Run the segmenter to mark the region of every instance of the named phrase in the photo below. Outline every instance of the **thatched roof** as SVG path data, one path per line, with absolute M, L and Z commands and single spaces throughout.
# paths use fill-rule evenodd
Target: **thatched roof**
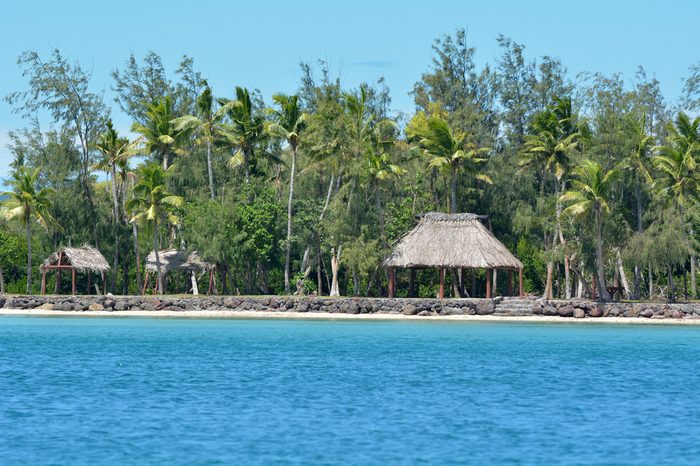
M 77 272 L 83 273 L 89 271 L 99 273 L 109 270 L 110 266 L 102 254 L 95 248 L 88 245 L 75 248 L 71 247 L 61 247 L 45 260 L 41 268 L 58 265 L 59 257 L 63 252 L 63 259 L 61 265 L 69 265 L 76 269 Z
M 385 265 L 390 267 L 413 268 L 443 267 L 450 268 L 490 268 L 519 269 L 523 267 L 521 262 L 480 222 L 478 215 L 467 213 L 455 214 L 433 213 L 425 213 L 416 227 L 403 237 L 385 261 Z
M 209 270 L 215 266 L 202 260 L 197 251 L 190 252 L 171 249 L 159 250 L 159 259 L 161 268 L 161 272 L 166 273 L 175 270 Z M 155 252 L 151 251 L 147 258 L 146 268 L 148 271 L 157 272 Z

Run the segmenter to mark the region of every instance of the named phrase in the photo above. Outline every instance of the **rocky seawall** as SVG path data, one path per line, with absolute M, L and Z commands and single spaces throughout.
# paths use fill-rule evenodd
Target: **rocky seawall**
M 174 312 L 183 311 L 267 311 L 299 313 L 386 314 L 396 314 L 426 316 L 467 315 L 523 316 L 558 316 L 564 318 L 596 318 L 615 317 L 661 319 L 700 319 L 700 303 L 601 303 L 579 300 L 545 300 L 530 298 L 456 299 L 443 300 L 412 298 L 336 298 L 307 296 L 303 297 L 233 296 L 163 297 L 141 296 L 58 296 L 54 295 L 38 296 L 0 295 L 0 306 L 9 309 L 39 309 L 63 311 L 155 311 L 162 310 Z
M 150 296 L 28 296 L 6 295 L 0 297 L 0 306 L 9 309 L 42 309 L 62 311 L 109 311 L 117 313 L 121 311 L 216 311 L 220 310 L 239 311 L 266 311 L 312 313 L 316 312 L 350 314 L 397 314 L 427 316 L 466 315 L 527 316 L 557 316 L 567 318 L 594 318 L 619 317 L 657 319 L 700 319 L 700 303 L 679 304 L 655 303 L 601 303 L 579 300 L 546 300 L 530 298 L 460 299 L 448 299 L 444 300 L 412 298 L 337 298 L 306 296 L 302 297 L 238 296 L 158 297 Z

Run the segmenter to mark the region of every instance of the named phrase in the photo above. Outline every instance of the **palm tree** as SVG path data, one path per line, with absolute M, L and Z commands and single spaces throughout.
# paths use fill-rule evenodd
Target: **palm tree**
M 614 169 L 605 171 L 599 163 L 586 159 L 581 162 L 573 171 L 574 177 L 571 181 L 572 189 L 563 194 L 559 199 L 560 202 L 570 204 L 561 214 L 581 218 L 592 215 L 594 219 L 596 250 L 596 264 L 597 270 L 596 277 L 598 285 L 600 299 L 604 301 L 610 300 L 610 296 L 605 286 L 605 279 L 603 263 L 603 239 L 602 234 L 603 216 L 610 212 L 608 197 L 612 189 L 612 185 L 618 175 L 618 171 Z
M 160 266 L 159 247 L 159 221 L 164 221 L 173 225 L 179 225 L 179 219 L 176 214 L 177 209 L 183 206 L 184 202 L 183 198 L 172 194 L 167 190 L 166 181 L 167 171 L 156 164 L 149 164 L 141 169 L 141 179 L 133 190 L 133 198 L 127 203 L 127 210 L 133 213 L 131 222 L 141 222 L 153 227 L 153 245 L 156 262 L 158 281 L 158 294 L 164 294 L 164 282 Z
M 698 200 L 700 185 L 700 172 L 697 165 L 697 160 L 700 155 L 700 117 L 692 120 L 684 113 L 680 111 L 674 123 L 668 125 L 669 135 L 667 144 L 657 148 L 657 154 L 652 157 L 652 162 L 659 174 L 653 185 L 658 194 L 672 202 L 674 207 L 679 214 L 683 228 L 687 229 L 686 215 L 691 203 Z M 694 298 L 697 294 L 696 277 L 696 261 L 695 254 L 688 238 L 692 236 L 693 231 L 685 231 L 686 245 L 691 256 L 691 290 Z
M 167 96 L 162 99 L 151 103 L 147 107 L 145 123 L 134 123 L 132 127 L 133 131 L 141 135 L 144 139 L 147 152 L 155 156 L 156 160 L 160 159 L 164 170 L 169 169 L 172 155 L 183 152 L 178 148 L 182 133 L 177 132 L 173 123 L 174 115 L 171 96 Z
M 27 251 L 27 279 L 26 292 L 31 293 L 32 252 L 31 235 L 31 223 L 33 219 L 47 230 L 49 225 L 57 225 L 49 211 L 51 204 L 49 197 L 54 191 L 48 188 L 38 189 L 37 182 L 40 171 L 37 167 L 32 173 L 25 167 L 20 167 L 13 175 L 9 183 L 13 190 L 4 192 L 2 196 L 9 198 L 4 202 L 3 213 L 6 220 L 19 219 L 25 227 L 26 231 Z
M 268 133 L 276 137 L 283 138 L 289 146 L 291 154 L 291 164 L 290 171 L 289 192 L 287 210 L 287 235 L 285 255 L 285 265 L 284 276 L 285 292 L 290 293 L 290 268 L 291 248 L 292 226 L 292 210 L 294 191 L 294 187 L 296 171 L 297 149 L 299 141 L 299 134 L 303 130 L 307 116 L 302 112 L 297 94 L 290 96 L 283 94 L 277 94 L 273 96 L 273 100 L 279 107 L 279 109 L 272 110 L 273 122 L 267 128 Z
M 540 197 L 544 199 L 546 182 L 550 173 L 554 173 L 554 196 L 557 200 L 561 190 L 566 188 L 562 180 L 569 168 L 571 157 L 580 150 L 582 140 L 585 127 L 578 122 L 572 110 L 571 98 L 554 98 L 554 104 L 545 110 L 534 115 L 530 127 L 530 134 L 526 136 L 520 162 L 520 166 L 533 166 L 537 171 L 539 179 L 539 187 Z M 553 249 L 558 239 L 565 246 L 565 241 L 560 222 L 561 208 L 558 202 L 555 208 L 556 225 L 548 243 L 546 231 L 544 241 L 545 249 L 550 241 Z M 547 274 L 544 297 L 550 299 L 552 294 L 554 264 L 553 260 L 547 260 Z M 565 267 L 565 290 L 567 299 L 571 296 L 571 286 L 569 256 L 566 254 L 564 263 Z
M 634 144 L 634 150 L 629 152 L 622 162 L 621 167 L 631 173 L 633 181 L 635 193 L 637 224 L 637 233 L 640 234 L 643 230 L 643 211 L 642 200 L 643 192 L 647 186 L 651 186 L 653 182 L 651 174 L 651 160 L 650 155 L 654 142 L 654 137 L 646 133 L 646 117 L 640 119 L 632 122 L 633 130 L 635 135 Z M 641 279 L 641 271 L 639 265 L 635 264 L 635 273 L 634 294 L 635 298 L 639 298 L 639 290 Z
M 250 182 L 250 173 L 251 165 L 255 163 L 255 151 L 257 146 L 264 141 L 266 134 L 264 130 L 264 117 L 255 111 L 248 90 L 241 87 L 236 87 L 236 99 L 232 101 L 224 99 L 219 100 L 231 122 L 221 125 L 219 144 L 235 151 L 229 162 L 230 168 L 237 168 L 243 166 L 246 184 Z
M 453 131 L 446 120 L 438 116 L 433 116 L 428 119 L 426 132 L 419 135 L 419 146 L 428 158 L 428 166 L 442 171 L 448 174 L 450 182 L 450 212 L 457 212 L 457 180 L 459 171 L 463 171 L 477 179 L 492 184 L 490 177 L 480 171 L 479 166 L 487 160 L 480 156 L 487 153 L 489 149 L 485 148 L 479 148 L 474 144 L 468 141 L 468 135 L 460 131 Z
M 199 116 L 189 115 L 177 118 L 172 121 L 176 132 L 193 132 L 197 133 L 197 141 L 206 146 L 208 178 L 210 195 L 213 200 L 215 197 L 215 191 L 213 171 L 212 154 L 213 146 L 215 138 L 219 132 L 221 123 L 229 108 L 222 106 L 216 112 L 214 109 L 214 100 L 211 89 L 205 81 L 205 88 L 196 101 L 196 109 Z
M 109 173 L 111 180 L 113 203 L 113 233 L 115 240 L 114 265 L 114 274 L 112 280 L 112 290 L 114 291 L 118 274 L 119 256 L 119 230 L 118 225 L 120 217 L 119 196 L 117 185 L 117 175 L 116 170 L 117 166 L 123 164 L 131 157 L 137 154 L 136 146 L 137 142 L 130 142 L 128 138 L 119 137 L 117 132 L 114 128 L 111 120 L 108 120 L 106 132 L 101 135 L 96 145 L 96 147 L 103 156 L 101 160 L 96 164 L 96 168 Z

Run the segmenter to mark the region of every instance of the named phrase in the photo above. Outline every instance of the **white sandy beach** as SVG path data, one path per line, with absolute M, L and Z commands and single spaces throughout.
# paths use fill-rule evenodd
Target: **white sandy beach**
M 505 316 L 483 315 L 419 316 L 408 316 L 401 314 L 353 314 L 316 312 L 310 313 L 291 312 L 257 311 L 209 310 L 193 311 L 65 311 L 34 309 L 4 309 L 0 310 L 0 316 L 88 317 L 134 317 L 232 319 L 272 319 L 317 320 L 351 320 L 374 321 L 425 321 L 444 322 L 448 321 L 463 322 L 499 322 L 589 324 L 672 325 L 700 325 L 700 319 L 664 319 L 611 317 L 575 319 L 552 316 Z

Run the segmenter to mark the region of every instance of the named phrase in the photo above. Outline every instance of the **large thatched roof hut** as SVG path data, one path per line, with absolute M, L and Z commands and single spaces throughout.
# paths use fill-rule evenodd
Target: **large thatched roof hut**
M 164 274 L 175 271 L 185 271 L 193 274 L 196 272 L 208 271 L 210 275 L 209 286 L 210 293 L 213 285 L 213 275 L 214 265 L 203 260 L 196 250 L 191 252 L 172 249 L 167 249 L 158 251 L 161 273 Z M 156 260 L 155 251 L 151 251 L 147 257 L 146 266 L 147 275 L 145 280 L 143 293 L 145 293 L 148 283 L 148 273 L 157 273 L 158 270 Z M 196 289 L 196 279 L 193 277 L 192 282 L 194 289 Z
M 88 283 L 87 288 L 89 292 L 92 273 L 101 274 L 104 286 L 105 274 L 110 268 L 109 264 L 101 253 L 95 248 L 89 245 L 85 245 L 80 247 L 62 247 L 49 256 L 40 267 L 42 274 L 42 294 L 46 293 L 46 273 L 53 270 L 58 273 L 57 280 L 60 284 L 60 273 L 63 269 L 71 271 L 72 281 L 72 293 L 76 294 L 76 273 L 88 274 Z
M 403 237 L 383 263 L 390 271 L 389 293 L 393 296 L 394 276 L 394 268 L 438 268 L 440 272 L 440 296 L 444 298 L 444 277 L 445 269 L 483 269 L 487 270 L 486 295 L 490 298 L 490 270 L 507 270 L 509 274 L 509 290 L 513 271 L 519 271 L 522 291 L 522 264 L 480 221 L 482 217 L 472 213 L 449 214 L 431 212 L 423 215 L 417 226 Z

